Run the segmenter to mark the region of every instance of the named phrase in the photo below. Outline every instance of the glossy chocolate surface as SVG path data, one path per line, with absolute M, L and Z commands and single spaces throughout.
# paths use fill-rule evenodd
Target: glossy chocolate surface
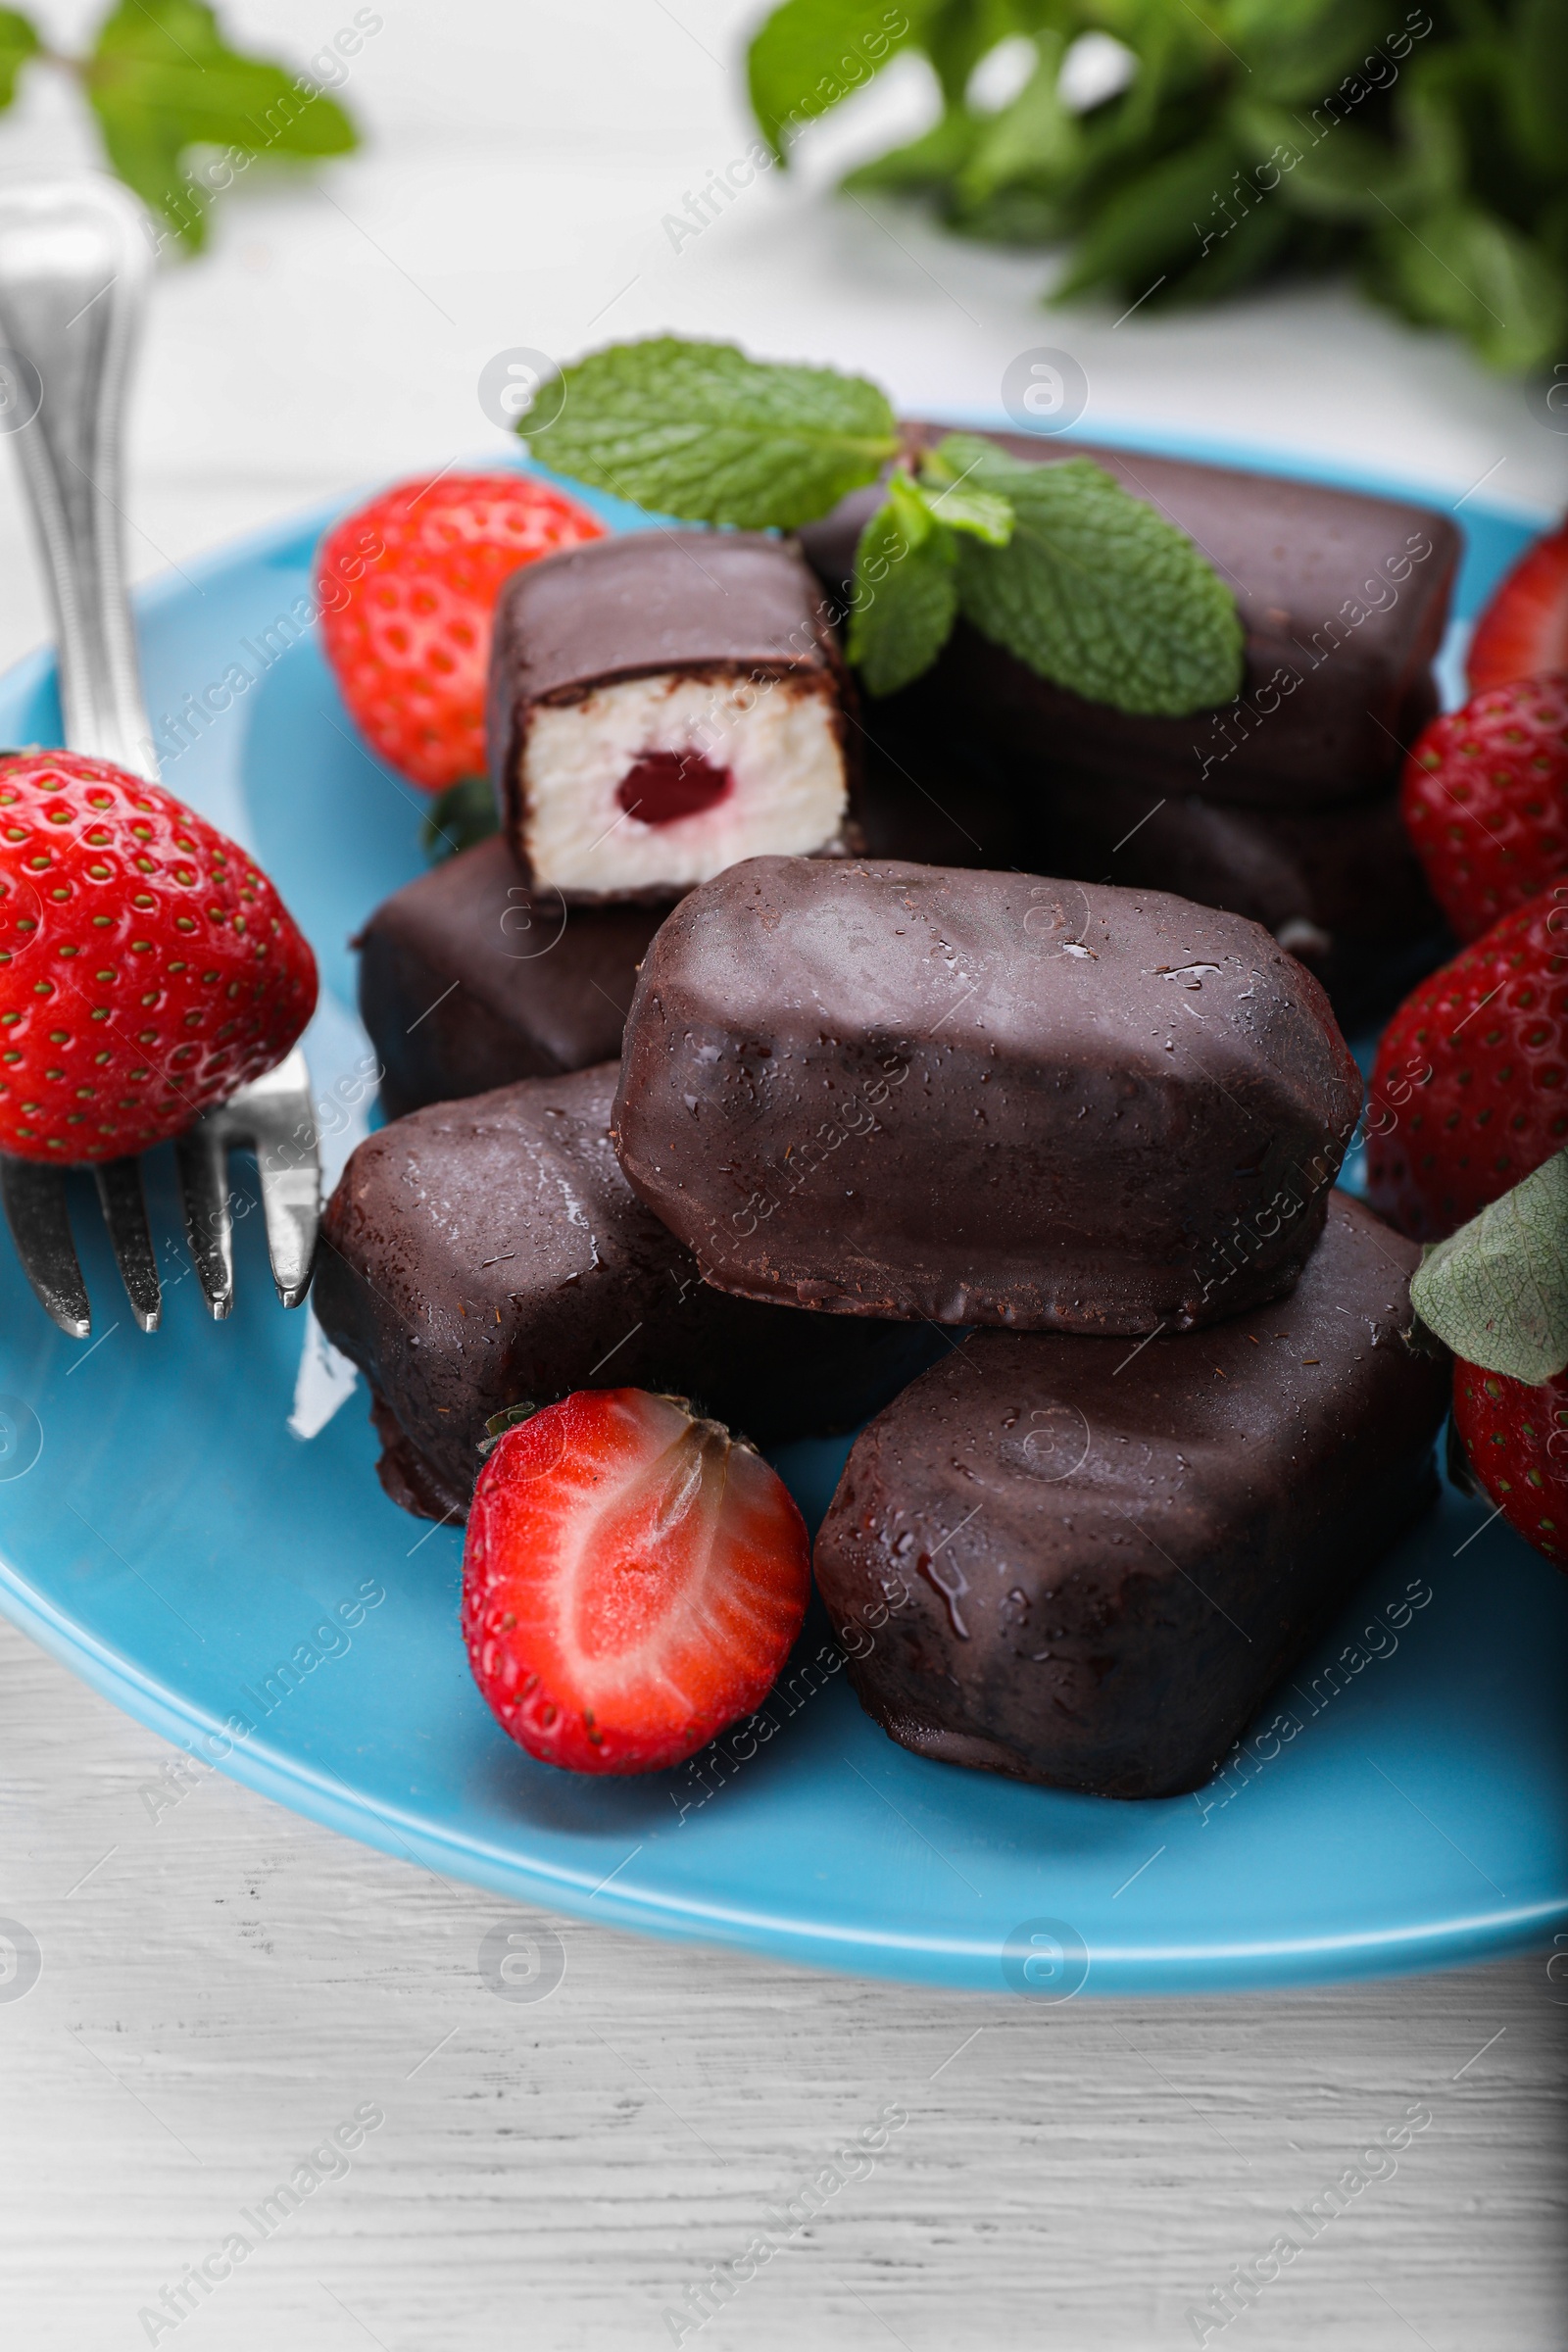
M 399 891 L 372 913 L 360 938 L 359 1004 L 383 1070 L 380 1099 L 394 1119 L 426 1103 L 469 1097 L 528 1076 L 554 1076 L 616 1057 L 638 964 L 666 908 L 638 903 L 567 907 L 557 892 L 533 892 L 509 846 L 499 836 L 456 855 Z
M 1276 1682 L 1319 1636 L 1343 1597 L 1434 1495 L 1433 1441 L 1447 1404 L 1447 1366 L 1408 1347 L 1408 1282 L 1420 1250 L 1336 1192 L 1324 1234 L 1291 1298 L 1202 1332 L 1159 1338 L 1133 1355 L 1122 1342 L 979 1333 L 905 1391 L 858 1438 L 816 1544 L 816 1578 L 835 1626 L 856 1626 L 849 1672 L 863 1705 L 897 1741 L 926 1756 L 1097 1793 L 1137 1798 L 1194 1789 L 1215 1770 Z
M 1320 979 L 1342 1025 L 1348 1029 L 1383 1018 L 1453 947 L 1399 816 L 1396 779 L 1367 798 L 1311 809 L 1250 808 L 1055 765 L 1047 773 L 983 741 L 940 688 L 929 680 L 886 701 L 863 704 L 858 722 L 863 764 L 860 810 L 868 855 L 956 865 L 1005 866 L 1125 887 L 1161 889 L 1260 921 Z
M 532 1078 L 470 1101 L 424 1108 L 372 1135 L 355 1151 L 326 1209 L 313 1298 L 323 1331 L 368 1375 L 386 1454 L 381 1476 L 394 1499 L 434 1516 L 466 1509 L 488 1418 L 523 1398 L 542 1404 L 581 1387 L 638 1386 L 688 1396 L 739 1432 L 764 1441 L 852 1427 L 931 1359 L 925 1330 L 807 1315 L 725 1297 L 702 1284 L 694 1261 L 623 1183 L 607 1132 L 617 1068 L 609 1064 L 554 1079 Z
M 1317 984 L 1255 924 L 1173 898 L 1010 874 L 903 864 L 752 858 L 682 900 L 649 947 L 628 1022 L 614 1124 L 622 1165 L 633 1187 L 699 1257 L 708 1280 L 735 1293 L 854 1313 L 1136 1335 L 1209 1320 L 1289 1290 L 1322 1224 L 1327 1192 L 1360 1108 L 1361 1081 Z
M 1323 983 L 1341 1022 L 1348 1027 L 1381 1017 L 1429 969 L 1452 952 L 1452 943 L 1412 849 L 1393 791 L 1330 808 L 1298 812 L 1243 808 L 1200 797 L 1158 796 L 1146 785 L 1125 785 L 1108 778 L 1060 778 L 1040 813 L 1041 858 L 1055 871 L 1136 887 L 1157 887 L 1259 921 Z
M 614 535 L 518 568 L 505 584 L 498 599 L 489 672 L 487 738 L 490 771 L 509 835 L 519 858 L 526 858 L 522 768 L 530 714 L 537 705 L 571 704 L 608 683 L 669 672 L 714 679 L 803 676 L 821 680 L 841 706 L 851 693 L 822 586 L 794 543 L 759 533 L 658 529 Z M 839 734 L 849 783 L 855 776 L 854 744 L 841 718 Z
M 1279 809 L 1307 809 L 1364 796 L 1397 773 L 1403 751 L 1437 707 L 1429 670 L 1442 639 L 1460 541 L 1452 520 L 1428 509 L 1316 484 L 1077 443 L 997 432 L 986 437 L 1030 463 L 1089 456 L 1190 535 L 1235 591 L 1247 637 L 1244 690 L 1228 712 L 1171 719 L 1125 714 L 1054 686 L 960 622 L 931 680 L 988 739 L 1022 762 L 1029 785 L 1062 762 L 1164 792 L 1203 792 L 1209 799 Z M 822 577 L 837 590 L 849 576 L 858 533 L 877 500 L 875 490 L 858 492 L 801 539 Z M 956 427 L 913 427 L 931 440 Z

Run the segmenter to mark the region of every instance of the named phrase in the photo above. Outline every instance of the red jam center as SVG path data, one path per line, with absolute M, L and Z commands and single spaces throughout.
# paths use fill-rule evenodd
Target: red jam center
M 734 787 L 729 769 L 715 767 L 698 752 L 658 751 L 642 755 L 621 780 L 616 796 L 619 807 L 643 825 L 666 825 L 703 812 L 725 800 Z

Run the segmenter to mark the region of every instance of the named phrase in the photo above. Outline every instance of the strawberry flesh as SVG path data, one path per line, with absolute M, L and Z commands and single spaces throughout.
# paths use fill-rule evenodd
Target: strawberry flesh
M 632 1774 L 673 1767 L 762 1703 L 801 1627 L 809 1588 L 809 1546 L 800 1513 L 778 1477 L 752 1448 L 673 1399 L 626 1389 L 578 1392 L 503 1434 L 490 1454 L 475 1490 L 465 1554 L 464 1632 L 475 1680 L 504 1729 L 539 1760 L 585 1773 Z
M 1473 693 L 1517 680 L 1568 669 L 1568 526 L 1567 522 L 1533 545 L 1497 589 L 1476 628 L 1467 657 L 1467 674 Z

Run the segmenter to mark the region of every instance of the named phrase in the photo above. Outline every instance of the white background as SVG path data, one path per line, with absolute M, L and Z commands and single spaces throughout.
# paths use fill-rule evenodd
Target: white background
M 910 2116 L 870 2178 L 853 2184 L 698 2340 L 715 2346 L 1154 2352 L 1196 2340 L 1183 2315 L 1414 2099 L 1432 2103 L 1433 2126 L 1223 2340 L 1254 2350 L 1559 2352 L 1568 2339 L 1563 2085 L 1568 1997 L 1538 1956 L 1490 1971 L 1289 1999 L 1042 2009 L 831 1981 L 564 1923 L 565 1982 L 539 2005 L 497 2001 L 474 1971 L 479 1939 L 505 1907 L 336 1839 L 210 1775 L 155 1822 L 143 1798 L 168 1751 L 0 1627 L 0 1911 L 34 1925 L 47 1965 L 25 2001 L 0 2004 L 0 2330 L 9 2352 L 103 2352 L 147 2341 L 135 2314 L 359 2102 L 378 2100 L 388 2118 L 353 2163 L 166 2345 L 428 2352 L 669 2343 L 661 2312 L 892 2100 Z M 760 354 L 859 367 L 912 410 L 994 415 L 1005 363 L 1040 343 L 1070 349 L 1092 385 L 1085 422 L 1318 453 L 1460 502 L 1469 492 L 1538 513 L 1568 498 L 1568 445 L 1462 353 L 1319 288 L 1172 321 L 1038 309 L 1044 262 L 945 241 L 917 220 L 831 200 L 834 164 L 919 121 L 930 95 L 912 64 L 813 138 L 799 172 L 767 175 L 677 254 L 662 221 L 753 140 L 737 64 L 752 10 L 711 0 L 387 0 L 342 92 L 368 136 L 364 156 L 294 182 L 259 166 L 220 209 L 211 256 L 162 276 L 142 356 L 130 440 L 131 564 L 141 576 L 328 494 L 505 445 L 475 399 L 483 363 L 514 345 L 561 354 L 655 327 L 734 336 Z M 0 131 L 0 170 L 92 162 L 95 149 L 64 77 L 34 70 Z M 39 640 L 43 613 L 11 471 L 0 466 L 0 660 Z M 346 0 L 255 0 L 226 14 L 249 42 L 305 63 L 354 15 Z M 41 17 L 68 47 L 89 12 L 55 7 Z

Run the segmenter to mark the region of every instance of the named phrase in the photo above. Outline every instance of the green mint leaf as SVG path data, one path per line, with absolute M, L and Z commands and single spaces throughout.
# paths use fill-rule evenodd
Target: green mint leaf
M 822 368 L 754 363 L 734 345 L 665 337 L 610 346 L 564 371 L 562 408 L 550 425 L 526 433 L 531 451 L 555 470 L 683 520 L 789 529 L 826 514 L 848 491 L 871 482 L 900 446 L 893 412 L 884 394 L 868 381 Z
M 1560 188 L 1568 169 L 1568 19 L 1559 0 L 1521 0 L 1513 16 L 1513 51 L 1510 94 L 1516 140 L 1535 169 L 1553 179 Z
M 939 189 L 963 167 L 982 133 L 982 122 L 961 108 L 948 111 L 927 132 L 883 156 L 850 171 L 841 184 L 847 193 L 925 193 Z
M 1473 204 L 1456 201 L 1397 220 L 1388 218 L 1372 233 L 1369 263 L 1372 278 L 1387 299 L 1417 323 L 1451 326 L 1464 334 L 1488 363 L 1500 370 L 1517 372 L 1547 364 L 1568 345 L 1568 292 L 1547 249 L 1508 222 Z
M 937 522 L 997 547 L 1005 546 L 1011 538 L 1017 517 L 1009 499 L 961 480 L 944 464 L 934 461 L 934 454 L 923 463 L 919 481 L 912 486 Z
M 754 114 L 776 158 L 786 162 L 790 134 L 807 122 L 819 117 L 868 81 L 887 60 L 916 35 L 917 23 L 930 14 L 930 0 L 904 0 L 904 5 L 890 5 L 887 0 L 786 0 L 765 21 L 752 42 L 748 58 L 748 87 Z
M 1039 63 L 1015 100 L 987 122 L 971 155 L 956 175 L 956 192 L 965 209 L 986 202 L 1001 190 L 1021 181 L 1036 190 L 1060 187 L 1070 180 L 1082 162 L 1085 142 L 1079 119 L 1063 105 L 1057 89 L 1066 41 L 1062 32 L 1042 30 L 1034 35 Z
M 1142 302 L 1156 300 L 1160 280 L 1202 260 L 1204 230 L 1219 234 L 1235 215 L 1222 210 L 1217 200 L 1245 160 L 1229 130 L 1184 147 L 1133 175 L 1118 174 L 1113 191 L 1101 198 L 1075 247 L 1069 270 L 1051 291 L 1054 306 L 1073 300 L 1086 291 L 1109 285 Z
M 1412 1300 L 1422 1321 L 1463 1360 L 1535 1386 L 1568 1369 L 1568 1152 L 1561 1152 L 1446 1240 L 1429 1249 L 1411 1286 Z
M 193 182 L 180 167 L 184 149 L 197 144 L 226 148 L 229 176 L 235 160 L 270 154 L 316 158 L 348 152 L 358 144 L 352 122 L 336 101 L 310 80 L 273 62 L 251 58 L 227 46 L 213 11 L 198 0 L 122 0 L 101 25 L 94 50 L 82 69 L 84 85 L 115 170 L 194 251 L 203 242 L 209 191 Z
M 1188 537 L 1089 460 L 1026 464 L 972 435 L 947 436 L 935 455 L 971 488 L 1006 498 L 1017 520 L 1004 548 L 963 540 L 957 553 L 960 609 L 976 627 L 1051 682 L 1129 712 L 1179 716 L 1231 701 L 1241 687 L 1244 635 L 1232 593 Z
M 40 38 L 27 19 L 15 10 L 0 8 L 0 110 L 9 107 L 14 101 L 18 76 L 23 65 L 39 52 Z
M 905 473 L 891 476 L 886 501 L 864 526 L 857 550 L 847 651 L 868 693 L 879 699 L 909 683 L 933 663 L 951 632 L 956 613 L 956 542 L 952 532 L 934 519 L 932 505 Z
M 438 862 L 494 835 L 500 827 L 494 792 L 486 777 L 466 777 L 440 793 L 426 811 L 420 827 L 420 844 L 431 862 Z

